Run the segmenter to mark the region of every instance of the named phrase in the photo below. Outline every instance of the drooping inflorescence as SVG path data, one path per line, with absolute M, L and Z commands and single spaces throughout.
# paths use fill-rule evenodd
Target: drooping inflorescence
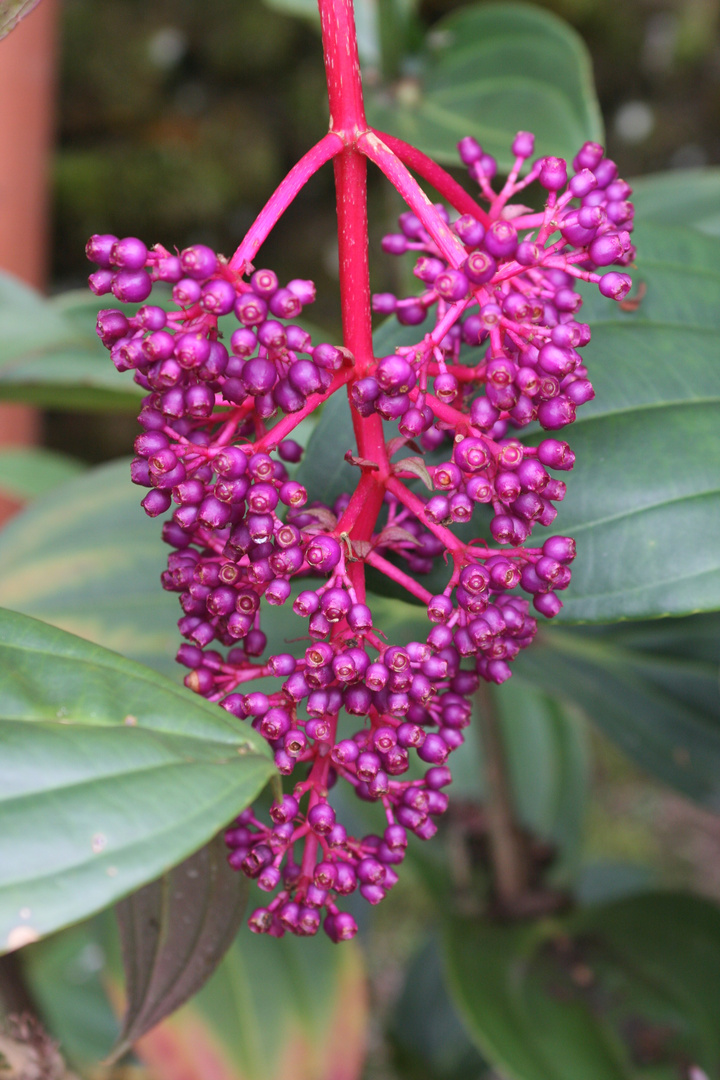
M 400 232 L 383 239 L 389 254 L 418 253 L 415 273 L 424 287 L 419 296 L 376 295 L 373 309 L 417 330 L 417 340 L 361 369 L 347 349 L 313 341 L 295 321 L 316 293 L 311 282 L 297 279 L 281 287 L 274 272 L 234 265 L 200 244 L 175 255 L 132 238 L 94 236 L 87 254 L 100 267 L 89 279 L 94 292 L 141 306 L 133 316 L 106 309 L 98 315 L 98 331 L 119 371 L 130 371 L 147 392 L 132 470 L 133 481 L 150 489 L 142 503 L 150 517 L 173 511 L 162 533 L 172 549 L 162 587 L 178 593 L 183 612 L 178 660 L 189 669 L 186 685 L 255 727 L 271 744 L 279 773 L 297 781 L 263 820 L 248 808 L 226 833 L 230 862 L 275 896 L 250 917 L 256 932 L 314 934 L 321 923 L 336 942 L 354 936 L 356 923 L 337 901 L 357 889 L 373 905 L 396 883 L 410 833 L 428 840 L 447 805 L 448 755 L 462 743 L 479 678 L 502 684 L 517 653 L 532 642 L 537 626 L 533 611 L 552 618 L 563 606 L 557 594 L 569 585 L 575 542 L 560 534 L 531 547 L 531 533 L 554 522 L 566 485 L 553 474 L 573 468 L 573 451 L 555 435 L 594 394 L 578 350 L 590 341 L 589 327 L 577 320 L 582 300 L 573 287 L 577 279 L 597 283 L 604 296 L 622 300 L 632 284 L 624 272 L 597 269 L 632 261 L 630 189 L 595 143 L 581 147 L 571 179 L 561 158 L 541 158 L 520 178 L 533 149 L 533 136 L 521 132 L 513 142 L 514 166 L 499 193 L 491 189 L 497 165 L 472 138 L 458 145 L 489 209 L 455 218 L 436 206 L 437 235 L 411 211 L 400 216 Z M 359 424 L 386 422 L 384 460 L 412 451 L 390 466 L 349 455 L 361 472 L 358 487 L 329 505 L 309 504 L 307 491 L 288 471 L 301 459 L 302 447 L 290 437 L 299 422 L 337 391 L 347 393 Z M 363 578 L 369 565 L 427 606 L 428 630 L 423 640 L 399 643 L 388 640 L 375 621 Z M 354 839 L 337 820 L 329 791 L 342 778 L 362 799 L 379 803 L 380 832 Z M 262 618 L 264 605 L 287 606 L 286 652 L 269 651 Z M 548 194 L 538 213 L 509 201 L 535 181 Z M 172 286 L 172 305 L 146 304 L 157 281 Z M 450 259 L 437 240 L 448 224 L 461 257 Z M 525 444 L 518 434 L 534 420 L 551 435 Z M 422 581 L 448 561 L 442 590 L 432 593 Z M 414 755 L 427 767 L 419 778 L 406 778 Z M 222 341 L 217 319 L 234 315 L 233 328 Z M 452 528 L 465 522 L 475 527 L 467 543 Z M 327 454 L 344 454 L 349 447 L 327 447 Z

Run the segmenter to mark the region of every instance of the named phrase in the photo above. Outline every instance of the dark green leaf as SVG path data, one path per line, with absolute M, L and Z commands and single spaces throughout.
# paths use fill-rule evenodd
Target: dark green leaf
M 633 192 L 632 198 L 639 220 L 690 226 L 710 235 L 720 236 L 720 167 L 676 170 L 636 178 L 631 181 Z
M 432 939 L 423 945 L 411 959 L 405 973 L 404 984 L 391 1018 L 389 1034 L 397 1073 L 405 1080 L 480 1080 L 488 1074 L 488 1068 L 469 1039 L 444 984 L 441 959 L 436 939 Z
M 158 876 L 197 849 L 252 800 L 274 771 L 264 740 L 220 709 L 140 665 L 24 615 L 4 611 L 0 620 L 0 680 L 4 688 L 0 707 L 2 834 L 0 838 L 0 949 L 16 947 L 90 914 Z
M 203 986 L 222 960 L 240 927 L 246 904 L 249 885 L 248 879 L 228 866 L 226 845 L 220 835 L 162 877 L 121 901 L 117 910 L 126 982 L 127 1005 L 122 1031 L 113 1057 L 117 1059 L 144 1034 L 177 1009 Z
M 325 404 L 320 418 L 311 435 L 302 461 L 295 478 L 307 488 L 309 501 L 320 500 L 330 505 L 344 492 L 353 492 L 360 478 L 360 469 L 349 464 L 344 456 L 348 449 L 356 449 L 349 404 L 345 392 L 340 390 Z M 332 447 L 332 456 L 328 454 L 328 447 Z
M 574 702 L 640 765 L 687 795 L 717 810 L 720 805 L 720 689 L 718 683 L 720 628 L 720 614 L 607 627 L 544 630 L 536 643 L 516 660 L 516 671 L 549 693 Z
M 648 894 L 585 910 L 564 921 L 508 928 L 481 921 L 449 920 L 445 943 L 450 985 L 468 1030 L 488 1060 L 511 1080 L 672 1080 L 692 1063 L 714 1076 L 720 1067 L 720 916 L 716 906 L 692 896 Z
M 467 134 L 475 137 L 506 169 L 511 163 L 510 145 L 518 129 L 534 131 L 538 155 L 552 154 L 571 159 L 586 139 L 602 141 L 602 122 L 594 90 L 589 55 L 580 37 L 565 22 L 541 8 L 523 3 L 472 4 L 435 23 L 423 56 L 419 79 L 407 77 L 383 91 L 368 95 L 368 116 L 373 126 L 405 139 L 440 161 L 458 165 L 456 143 Z
M 720 323 L 720 244 L 691 230 L 647 225 L 637 227 L 638 267 L 635 277 L 647 285 L 647 293 L 636 313 L 625 312 L 588 290 L 583 315 L 592 325 L 593 338 L 585 353 L 597 397 L 579 411 L 578 418 L 566 435 L 576 454 L 576 467 L 566 478 L 569 488 L 552 531 L 575 536 L 579 553 L 559 621 L 608 621 L 620 618 L 645 618 L 713 609 L 720 606 L 720 557 L 713 523 L 720 520 L 720 486 L 716 464 L 720 457 L 720 383 L 717 376 L 716 339 Z
M 84 471 L 82 463 L 64 454 L 35 447 L 0 449 L 0 490 L 4 493 L 22 500 L 28 500 L 43 494 Z
M 0 40 L 13 30 L 20 20 L 30 13 L 34 8 L 38 4 L 39 0 L 0 0 Z
M 19 514 L 0 532 L 0 605 L 32 615 L 178 677 L 181 670 L 173 660 L 179 640 L 176 625 L 180 612 L 176 597 L 161 590 L 160 575 L 165 566 L 167 549 L 160 539 L 160 521 L 148 519 L 139 504 L 145 490 L 129 482 L 129 460 L 123 460 L 91 469 Z

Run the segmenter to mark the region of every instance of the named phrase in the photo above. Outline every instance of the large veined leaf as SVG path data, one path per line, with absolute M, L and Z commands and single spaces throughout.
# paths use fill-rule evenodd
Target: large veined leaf
M 537 153 L 572 158 L 585 139 L 602 141 L 602 123 L 593 85 L 590 58 L 580 36 L 561 19 L 537 6 L 512 2 L 468 5 L 434 24 L 420 63 L 420 75 L 404 77 L 396 84 L 368 96 L 367 104 L 369 121 L 376 127 L 408 141 L 439 161 L 458 165 L 456 143 L 466 135 L 474 136 L 504 169 L 511 164 L 510 145 L 518 129 L 535 132 Z
M 80 410 L 111 409 L 117 411 L 137 411 L 144 392 L 131 379 L 123 378 L 114 368 L 95 333 L 92 311 L 103 305 L 90 302 L 86 324 L 65 315 L 60 304 L 49 300 L 9 275 L 0 275 L 0 399 L 24 401 L 47 407 Z
M 0 618 L 0 709 L 2 834 L 0 840 L 0 950 L 18 947 L 98 910 L 160 874 L 195 851 L 251 801 L 274 772 L 265 741 L 217 707 L 168 681 L 150 669 L 26 616 L 4 610 Z
M 222 835 L 218 834 L 211 842 L 160 878 L 122 900 L 117 907 L 127 1000 L 122 1032 L 113 1055 L 117 1059 L 147 1032 L 182 1005 L 207 982 L 229 948 L 241 924 L 249 888 L 249 880 L 227 864 L 227 849 Z
M 0 533 L 0 604 L 36 617 L 171 674 L 180 672 L 173 659 L 178 643 L 176 623 L 180 613 L 176 597 L 161 590 L 160 575 L 165 566 L 167 550 L 160 538 L 160 522 L 148 519 L 138 503 L 145 491 L 129 481 L 129 461 L 125 459 L 90 470 L 39 501 L 14 518 Z
M 338 948 L 323 934 L 314 939 L 257 937 L 244 927 L 207 985 L 173 1017 L 165 1021 L 138 1042 L 134 1051 L 156 1080 L 178 1080 L 181 1068 L 184 1080 L 353 1080 L 361 1074 L 367 1036 L 367 1003 L 361 952 L 353 942 Z M 106 1056 L 117 1033 L 107 995 L 116 1011 L 121 1005 L 122 997 L 116 938 L 111 925 L 94 920 L 26 949 L 24 971 L 52 1035 L 61 1042 L 72 1062 L 89 1068 Z
M 445 954 L 450 986 L 470 1034 L 489 1061 L 509 1080 L 671 1080 L 691 1065 L 714 1077 L 720 1068 L 720 910 L 712 903 L 687 895 L 650 893 L 587 909 L 559 922 L 507 928 L 480 920 L 451 919 L 446 929 Z
M 674 170 L 636 178 L 631 181 L 633 189 L 632 198 L 639 220 L 690 226 L 709 235 L 720 236 L 720 167 Z

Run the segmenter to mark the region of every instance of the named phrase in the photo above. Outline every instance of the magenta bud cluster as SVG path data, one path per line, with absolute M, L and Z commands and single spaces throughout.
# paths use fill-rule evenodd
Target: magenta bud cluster
M 573 538 L 555 534 L 530 547 L 532 531 L 552 525 L 575 455 L 556 434 L 594 394 L 579 352 L 590 340 L 576 281 L 596 283 L 603 295 L 622 301 L 632 284 L 625 271 L 599 269 L 632 261 L 630 189 L 596 144 L 583 145 L 570 170 L 560 158 L 533 161 L 533 136 L 521 131 L 513 142 L 515 166 L 498 194 L 491 188 L 497 165 L 473 139 L 462 139 L 458 149 L 490 210 L 453 218 L 442 206 L 435 208 L 462 257 L 450 258 L 415 214 L 408 210 L 381 246 L 392 255 L 414 251 L 421 294 L 403 299 L 385 293 L 374 297 L 374 309 L 418 330 L 418 342 L 360 366 L 346 348 L 314 343 L 296 319 L 315 296 L 314 283 L 299 278 L 281 286 L 274 271 L 234 265 L 202 244 L 173 255 L 159 244 L 149 250 L 139 239 L 97 235 L 88 242 L 87 255 L 99 268 L 89 277 L 92 291 L 140 307 L 99 312 L 97 330 L 118 371 L 129 371 L 146 392 L 131 479 L 148 490 L 141 504 L 149 516 L 167 515 L 161 531 L 171 550 L 161 585 L 179 596 L 181 645 L 177 654 L 187 686 L 254 728 L 268 741 L 285 788 L 266 816 L 249 807 L 225 832 L 230 864 L 254 880 L 268 898 L 249 918 L 256 933 L 314 935 L 321 926 L 334 942 L 350 939 L 358 930 L 342 899 L 355 891 L 374 906 L 394 887 L 410 838 L 430 839 L 448 805 L 449 760 L 472 718 L 471 697 L 482 679 L 499 685 L 511 676 L 511 662 L 535 637 L 538 616 L 557 615 L 576 552 Z M 304 451 L 291 436 L 300 421 L 335 392 L 347 393 L 358 422 L 372 424 L 386 441 L 386 466 L 349 455 L 362 476 L 357 488 L 328 505 L 312 502 L 293 472 Z M 365 567 L 384 574 L 426 607 L 428 629 L 411 642 L 388 640 L 365 590 Z M 353 837 L 335 814 L 332 791 L 339 780 L 378 808 L 378 833 Z M 284 648 L 269 647 L 262 621 L 268 605 L 287 609 Z M 545 207 L 536 213 L 509 201 L 533 182 L 545 190 Z M 422 578 L 447 564 L 446 586 L 435 593 Z M 473 522 L 479 534 L 466 544 L 452 529 Z M 530 442 L 518 434 L 534 421 L 547 434 Z M 346 454 L 347 446 L 327 446 L 328 460 Z M 389 461 L 408 444 L 415 457 Z M 146 302 L 159 283 L 159 303 Z M 418 495 L 418 477 L 431 488 Z

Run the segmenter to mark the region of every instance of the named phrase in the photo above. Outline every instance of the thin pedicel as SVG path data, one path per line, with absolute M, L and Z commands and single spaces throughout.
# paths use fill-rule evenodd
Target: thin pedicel
M 178 594 L 183 611 L 178 661 L 187 667 L 186 685 L 255 727 L 270 742 L 280 774 L 298 778 L 291 792 L 272 805 L 268 822 L 247 808 L 226 833 L 230 862 L 274 896 L 249 919 L 256 932 L 314 934 L 321 924 L 335 942 L 355 935 L 355 921 L 337 905 L 356 888 L 373 905 L 395 884 L 410 834 L 429 839 L 448 803 L 449 756 L 463 741 L 478 680 L 504 683 L 517 653 L 532 643 L 540 616 L 557 615 L 576 549 L 570 537 L 552 536 L 531 547 L 533 530 L 553 524 L 566 484 L 552 473 L 570 471 L 575 455 L 556 435 L 595 394 L 579 352 L 590 340 L 589 326 L 579 321 L 578 280 L 597 284 L 603 296 L 622 300 L 632 284 L 623 270 L 597 273 L 612 264 L 626 267 L 633 259 L 631 190 L 597 144 L 585 143 L 569 169 L 561 158 L 533 158 L 534 136 L 522 131 L 513 142 L 514 164 L 503 186 L 495 192 L 496 163 L 473 138 L 458 146 L 485 209 L 421 151 L 369 129 L 364 114 L 350 0 L 320 0 L 332 129 L 294 168 L 267 203 L 230 261 L 199 244 L 177 254 L 134 238 L 92 236 L 87 251 L 99 268 L 89 277 L 93 292 L 142 306 L 131 316 L 113 308 L 99 312 L 97 329 L 115 364 L 146 390 L 131 478 L 149 489 L 141 504 L 152 518 L 175 508 L 162 533 L 171 550 L 161 584 Z M 314 283 L 298 278 L 281 285 L 273 271 L 250 265 L 262 243 L 305 182 L 329 159 L 335 164 L 344 345 L 314 342 L 296 320 L 315 297 Z M 357 486 L 330 505 L 314 504 L 287 468 L 300 462 L 303 449 L 291 436 L 299 423 L 338 391 L 349 396 L 356 445 L 350 458 L 360 471 Z M 409 206 L 381 247 L 388 254 L 415 253 L 418 296 L 369 295 L 366 161 L 378 165 Z M 367 565 L 426 606 L 429 623 L 425 640 L 396 645 L 376 625 L 364 580 Z M 383 832 L 355 838 L 337 821 L 329 793 L 338 779 L 350 783 L 359 797 L 377 804 Z M 372 355 L 371 310 L 418 328 L 416 341 L 383 358 Z M 261 617 L 267 604 L 292 607 L 286 638 L 307 641 L 302 655 L 269 654 Z M 511 201 L 531 185 L 546 193 L 537 213 Z M 157 282 L 172 285 L 173 310 L 147 303 Z M 430 202 L 407 169 L 433 184 L 454 210 Z M 533 421 L 551 435 L 524 443 L 519 434 Z M 414 754 L 427 767 L 420 779 L 405 779 Z M 466 543 L 453 528 L 472 521 L 477 538 Z M 448 564 L 440 592 L 422 582 Z M 236 328 L 222 340 L 217 319 L 234 315 Z

